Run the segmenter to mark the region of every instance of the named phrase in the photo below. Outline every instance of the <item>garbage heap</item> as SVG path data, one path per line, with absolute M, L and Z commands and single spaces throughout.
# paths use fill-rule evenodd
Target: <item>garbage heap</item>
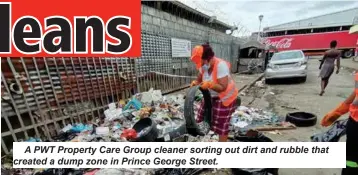
M 218 136 L 211 131 L 205 136 L 200 136 L 194 137 L 186 134 L 186 127 L 184 115 L 184 94 L 166 96 L 162 96 L 161 90 L 151 90 L 134 95 L 127 103 L 120 101 L 119 105 L 112 103 L 108 105 L 108 109 L 104 110 L 104 115 L 94 121 L 87 123 L 83 123 L 69 124 L 62 129 L 60 134 L 49 140 L 42 140 L 38 138 L 31 138 L 26 142 L 40 142 L 44 141 L 61 142 L 115 142 L 138 141 L 145 141 L 149 142 L 156 141 L 200 142 L 213 142 L 218 141 Z M 81 174 L 93 175 L 116 174 L 158 174 L 159 171 L 165 171 L 162 169 L 155 170 L 133 169 L 45 169 L 47 170 L 12 169 L 12 157 L 8 160 L 2 160 L 2 174 L 34 174 L 38 175 Z M 275 114 L 258 109 L 241 106 L 232 114 L 231 127 L 232 134 L 237 132 L 242 129 L 246 130 L 252 127 L 263 124 L 280 122 L 278 118 Z M 201 97 L 196 97 L 195 109 L 200 106 Z M 197 172 L 199 169 L 181 169 L 181 171 Z M 153 123 L 146 123 L 140 126 L 137 124 L 148 119 Z
M 122 101 L 117 105 L 114 103 L 109 104 L 107 109 L 104 112 L 104 117 L 99 118 L 94 122 L 86 124 L 80 123 L 72 125 L 68 125 L 62 129 L 62 134 L 52 139 L 56 141 L 89 142 L 94 141 L 114 142 L 133 141 L 157 141 L 145 136 L 149 134 L 154 134 L 156 135 L 155 139 L 163 139 L 165 135 L 181 127 L 185 127 L 185 120 L 183 117 L 183 112 L 184 96 L 183 94 L 168 96 L 162 96 L 161 91 L 151 89 L 150 91 L 134 95 L 126 104 Z M 136 124 L 142 119 L 145 119 L 150 118 L 154 125 L 153 127 L 147 123 L 136 128 Z M 155 130 L 157 132 L 151 132 L 151 130 Z

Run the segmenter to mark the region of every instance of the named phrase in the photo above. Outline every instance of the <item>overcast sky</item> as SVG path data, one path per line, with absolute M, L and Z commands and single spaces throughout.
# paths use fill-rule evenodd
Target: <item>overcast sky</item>
M 258 31 L 259 25 L 258 17 L 261 13 L 264 17 L 262 23 L 262 28 L 283 23 L 329 13 L 351 8 L 358 7 L 358 1 L 245 1 L 239 0 L 241 1 L 209 0 L 182 0 L 180 1 L 209 15 L 214 14 L 218 15 L 218 19 L 231 24 L 240 24 L 239 29 L 243 25 L 249 33 Z

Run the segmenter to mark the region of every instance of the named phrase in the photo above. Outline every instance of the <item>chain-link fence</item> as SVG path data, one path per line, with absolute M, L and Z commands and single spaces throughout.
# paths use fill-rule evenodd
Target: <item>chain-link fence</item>
M 126 58 L 1 58 L 1 95 L 2 119 L 1 134 L 2 153 L 9 153 L 13 142 L 36 137 L 47 140 L 58 133 L 66 124 L 90 122 L 99 117 L 103 117 L 103 112 L 109 103 L 118 103 L 122 99 L 128 99 L 135 93 L 149 90 L 150 88 L 159 89 L 166 93 L 186 87 L 195 77 L 197 72 L 188 57 L 172 57 L 171 38 L 177 38 L 191 41 L 191 47 L 208 42 L 212 45 L 216 56 L 230 61 L 235 71 L 240 40 L 224 33 L 223 26 L 209 27 L 216 24 L 205 25 L 197 23 L 204 20 L 207 24 L 208 19 L 199 14 L 193 17 L 195 13 L 177 5 L 170 1 L 164 2 L 173 7 L 153 8 L 151 4 L 142 5 L 142 56 L 136 59 Z

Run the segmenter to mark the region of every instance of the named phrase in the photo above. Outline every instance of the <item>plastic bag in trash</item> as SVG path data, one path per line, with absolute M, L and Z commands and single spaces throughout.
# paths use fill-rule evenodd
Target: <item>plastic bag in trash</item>
M 85 125 L 81 123 L 73 125 L 73 127 L 71 129 L 72 132 L 78 133 L 86 131 L 90 131 L 94 128 L 90 125 Z
M 26 142 L 42 142 L 41 139 L 37 138 L 30 137 L 27 141 L 26 139 Z
M 348 119 L 344 119 L 346 120 L 339 120 L 334 123 L 331 127 L 331 128 L 326 131 L 326 132 L 318 134 L 311 136 L 311 140 L 314 142 L 338 142 L 340 138 L 346 134 L 346 127 Z

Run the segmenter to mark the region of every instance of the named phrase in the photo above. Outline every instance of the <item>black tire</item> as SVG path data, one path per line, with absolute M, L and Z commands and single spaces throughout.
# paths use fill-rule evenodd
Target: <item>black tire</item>
M 211 98 L 210 92 L 208 90 L 204 90 L 199 87 L 201 86 L 195 86 L 190 88 L 186 96 L 184 104 L 184 114 L 186 126 L 188 133 L 194 136 L 201 135 L 205 135 L 208 133 L 205 133 L 199 129 L 199 127 L 196 122 L 195 117 L 194 108 L 195 96 L 198 90 L 202 92 L 204 99 L 205 102 L 204 121 L 211 121 L 211 114 L 212 109 Z
M 353 50 L 346 50 L 344 51 L 343 52 L 343 58 L 349 58 L 353 56 L 354 54 Z
M 140 137 L 136 138 L 135 142 L 153 142 L 157 139 L 159 134 L 159 130 L 157 129 L 157 125 L 155 121 L 149 118 L 144 118 L 138 121 L 138 122 L 134 124 L 133 129 L 138 133 L 144 129 L 144 128 L 149 127 L 150 127 L 150 129 Z
M 265 79 L 265 84 L 272 84 L 272 80 L 270 79 Z
M 296 126 L 301 127 L 307 127 L 316 125 L 317 121 L 317 116 L 313 114 L 304 112 L 295 112 L 293 113 L 288 113 L 286 116 L 286 121 L 296 125 Z
M 302 83 L 305 83 L 307 79 L 307 77 L 304 77 L 300 79 Z

